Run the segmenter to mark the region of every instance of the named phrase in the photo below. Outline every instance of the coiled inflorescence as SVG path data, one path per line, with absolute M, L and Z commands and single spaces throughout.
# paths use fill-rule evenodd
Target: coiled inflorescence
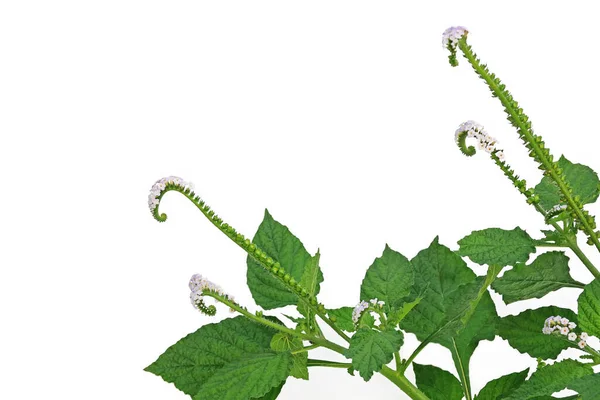
M 352 316 L 352 320 L 356 326 L 358 324 L 363 314 L 367 311 L 381 311 L 385 303 L 382 301 L 378 301 L 378 299 L 372 299 L 368 302 L 366 301 L 362 301 L 353 309 Z
M 569 319 L 559 316 L 551 316 L 545 320 L 544 326 L 542 332 L 547 335 L 561 335 L 567 337 L 569 341 L 576 342 L 578 346 L 582 349 L 586 348 L 589 336 L 585 331 L 578 334 L 574 331 L 577 326 L 577 324 L 568 320 Z
M 520 179 L 505 161 L 503 150 L 497 148 L 498 143 L 495 138 L 491 137 L 487 132 L 482 125 L 474 121 L 468 121 L 461 124 L 455 132 L 455 139 L 458 146 L 462 153 L 468 156 L 473 156 L 476 152 L 475 148 L 472 146 L 467 147 L 466 142 L 466 138 L 475 138 L 478 142 L 478 147 L 488 152 L 493 160 L 514 185 L 526 198 L 529 204 L 535 204 L 539 202 L 539 196 L 535 194 L 533 189 L 527 187 L 525 179 Z
M 206 315 L 213 316 L 216 314 L 216 307 L 213 305 L 207 306 L 204 302 L 204 296 L 210 293 L 215 294 L 228 300 L 234 304 L 234 297 L 226 294 L 222 288 L 205 278 L 199 274 L 194 274 L 189 281 L 189 287 L 191 291 L 190 295 L 190 299 L 193 306 Z M 231 309 L 229 310 L 232 312 L 235 310 Z
M 316 297 L 312 295 L 299 283 L 276 261 L 265 252 L 248 239 L 222 220 L 194 191 L 192 186 L 180 178 L 174 177 L 169 177 L 158 180 L 153 186 L 149 198 L 150 211 L 155 219 L 160 222 L 166 221 L 167 217 L 165 213 L 159 214 L 158 210 L 161 200 L 165 193 L 172 190 L 181 193 L 194 203 L 199 210 L 222 232 L 237 244 L 264 268 L 280 281 L 289 290 L 295 294 L 304 302 L 314 309 L 321 316 L 325 316 L 325 307 L 317 301 Z
M 547 148 L 541 136 L 534 134 L 530 120 L 505 86 L 495 74 L 490 72 L 487 65 L 481 63 L 466 40 L 467 39 L 466 30 L 460 27 L 454 27 L 444 31 L 444 38 L 447 37 L 448 49 L 450 53 L 450 61 L 453 66 L 457 65 L 456 55 L 457 49 L 460 49 L 477 74 L 487 85 L 491 91 L 493 96 L 498 98 L 504 107 L 508 120 L 517 130 L 519 136 L 529 151 L 529 155 L 534 159 L 546 176 L 552 179 L 561 193 L 561 203 L 566 204 L 570 214 L 576 222 L 576 227 L 588 235 L 588 243 L 593 244 L 600 250 L 599 232 L 595 232 L 596 228 L 596 222 L 593 216 L 584 208 L 581 199 L 574 195 L 566 176 Z
M 461 152 L 467 156 L 472 156 L 477 152 L 473 146 L 466 146 L 466 138 L 473 138 L 477 140 L 479 149 L 485 151 L 490 154 L 495 153 L 498 158 L 502 160 L 504 157 L 503 150 L 497 149 L 497 140 L 488 134 L 482 125 L 474 121 L 471 120 L 464 122 L 459 126 L 455 132 L 455 140 Z
M 458 62 L 456 57 L 459 40 L 466 36 L 468 34 L 468 30 L 465 27 L 459 26 L 455 27 L 450 27 L 444 31 L 442 41 L 443 46 L 450 51 L 449 61 L 452 66 L 457 66 Z

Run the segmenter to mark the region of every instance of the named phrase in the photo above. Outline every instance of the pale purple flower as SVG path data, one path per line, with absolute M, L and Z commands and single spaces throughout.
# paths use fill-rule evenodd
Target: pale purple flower
M 459 40 L 469 32 L 465 27 L 459 26 L 451 27 L 445 30 L 443 34 L 443 38 L 442 43 L 443 43 L 443 47 L 448 48 L 446 47 L 450 46 L 455 49 Z

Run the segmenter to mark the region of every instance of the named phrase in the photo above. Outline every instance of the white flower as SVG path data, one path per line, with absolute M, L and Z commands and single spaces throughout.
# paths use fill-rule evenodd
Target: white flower
M 578 346 L 582 349 L 584 349 L 585 348 L 587 344 L 585 340 L 581 340 L 578 344 Z
M 556 323 L 560 323 L 560 322 L 562 319 L 562 317 L 560 316 L 555 316 L 553 319 L 554 322 Z
M 382 307 L 386 304 L 385 303 L 384 301 L 379 301 L 378 303 L 379 307 L 383 308 Z
M 568 339 L 571 341 L 575 341 L 577 338 L 577 334 L 573 332 L 572 332 L 568 334 Z
M 454 49 L 457 45 L 459 40 L 469 32 L 465 27 L 459 26 L 455 27 L 451 27 L 445 30 L 443 34 L 443 38 L 442 42 L 444 47 L 452 46 Z
M 568 325 L 570 321 L 566 318 L 562 318 L 560 322 L 563 326 L 568 326 Z
M 495 153 L 499 160 L 503 161 L 505 157 L 504 154 L 503 150 L 498 150 L 500 151 L 496 151 L 496 153 Z
M 582 332 L 580 335 L 580 339 L 584 341 L 587 341 L 589 337 L 589 336 L 586 332 Z
M 560 329 L 560 333 L 563 335 L 568 335 L 570 331 L 568 327 L 561 327 Z
M 375 299 L 371 299 L 370 302 L 371 304 L 375 306 L 376 304 L 377 306 L 378 300 L 377 298 L 373 298 Z
M 545 326 L 542 330 L 543 334 L 550 335 L 553 331 L 555 329 Z
M 352 319 L 355 324 L 357 324 L 363 312 L 369 308 L 369 303 L 365 301 L 361 301 L 354 309 L 352 315 Z
M 573 330 L 574 329 L 577 327 L 577 324 L 573 322 L 569 322 L 568 325 L 569 329 Z

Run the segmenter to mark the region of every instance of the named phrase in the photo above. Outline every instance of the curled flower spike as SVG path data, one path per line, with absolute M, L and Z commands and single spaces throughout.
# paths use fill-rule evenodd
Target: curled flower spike
M 352 319 L 355 325 L 358 323 L 364 312 L 370 309 L 381 310 L 386 303 L 375 298 L 368 301 L 361 301 L 353 310 L 352 315 Z
M 470 120 L 461 124 L 455 132 L 455 139 L 458 146 L 462 153 L 469 157 L 476 153 L 475 147 L 466 145 L 467 138 L 473 138 L 477 140 L 479 148 L 489 153 L 492 159 L 509 179 L 513 184 L 527 199 L 528 204 L 535 204 L 539 203 L 539 195 L 535 194 L 534 190 L 526 187 L 526 181 L 519 178 L 506 162 L 503 150 L 497 148 L 498 142 L 496 139 L 489 135 L 482 125 L 474 121 Z
M 233 301 L 233 297 L 225 293 L 221 287 L 210 281 L 199 274 L 194 274 L 189 281 L 189 287 L 191 291 L 190 295 L 190 299 L 193 306 L 205 315 L 214 316 L 216 313 L 216 307 L 213 305 L 207 306 L 204 302 L 204 296 L 209 292 L 218 295 L 227 299 Z
M 466 146 L 466 138 L 475 138 L 478 142 L 479 148 L 491 154 L 495 152 L 501 151 L 496 148 L 498 141 L 487 133 L 482 125 L 474 121 L 470 120 L 461 124 L 455 132 L 455 140 L 461 152 L 467 156 L 472 156 L 477 152 L 473 146 Z M 501 156 L 503 159 L 503 152 Z
M 529 155 L 535 160 L 539 167 L 556 185 L 560 192 L 560 202 L 567 205 L 572 217 L 576 223 L 574 227 L 584 232 L 588 237 L 588 243 L 595 246 L 600 252 L 600 231 L 596 231 L 597 225 L 594 216 L 584 209 L 584 205 L 580 198 L 574 195 L 570 184 L 567 180 L 566 175 L 546 146 L 541 136 L 534 133 L 531 122 L 518 103 L 497 76 L 489 70 L 487 66 L 480 61 L 467 42 L 467 31 L 463 28 L 449 28 L 444 34 L 444 38 L 448 37 L 446 44 L 451 53 L 450 61 L 453 66 L 457 65 L 456 54 L 459 49 L 480 78 L 484 80 L 494 97 L 498 98 L 503 106 L 509 121 L 517 130 L 519 136 L 529 151 Z M 596 277 L 600 277 L 600 272 L 593 268 L 589 269 Z
M 365 311 L 370 307 L 369 303 L 365 301 L 361 301 L 353 310 L 352 315 L 352 319 L 355 325 L 356 324 L 357 324 L 360 318 L 364 312 Z
M 171 176 L 159 179 L 152 187 L 148 197 L 148 205 L 152 214 L 156 212 L 161 199 L 165 192 L 170 188 L 178 188 L 192 192 L 194 189 L 194 185 L 190 182 L 186 182 L 181 178 L 174 176 Z M 159 218 L 158 220 L 162 222 Z
M 449 57 L 450 64 L 453 66 L 457 66 L 458 62 L 456 57 L 458 44 L 459 40 L 460 40 L 468 34 L 468 30 L 464 27 L 460 26 L 452 27 L 445 30 L 442 36 L 442 41 L 443 47 L 447 48 L 451 53 Z
M 581 349 L 585 349 L 587 345 L 587 341 L 590 336 L 585 332 L 583 332 L 578 335 L 573 331 L 577 326 L 577 324 L 568 320 L 569 319 L 559 316 L 551 316 L 545 320 L 542 332 L 547 335 L 556 334 L 556 335 L 567 336 L 567 339 L 572 342 L 579 340 L 577 344 Z
M 349 340 L 346 334 L 337 327 L 327 316 L 324 305 L 318 302 L 315 296 L 310 294 L 308 290 L 292 278 L 288 271 L 268 254 L 243 235 L 221 219 L 195 192 L 191 184 L 175 177 L 168 177 L 157 181 L 152 188 L 149 198 L 150 211 L 155 219 L 160 222 L 166 221 L 167 215 L 158 211 L 162 197 L 169 191 L 177 191 L 186 197 L 206 216 L 209 221 L 241 248 L 253 259 L 282 284 L 286 289 L 295 294 L 304 305 L 309 308 L 341 336 L 345 339 Z

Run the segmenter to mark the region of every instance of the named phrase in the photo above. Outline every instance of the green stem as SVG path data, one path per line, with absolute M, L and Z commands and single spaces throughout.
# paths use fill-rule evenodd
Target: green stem
M 465 400 L 472 400 L 471 393 L 470 379 L 467 372 L 461 357 L 460 357 L 458 349 L 454 338 L 452 338 L 453 352 L 455 356 L 455 364 L 457 364 L 457 370 L 459 374 L 460 379 L 464 394 L 465 394 Z
M 417 356 L 429 343 L 428 341 L 424 341 L 419 344 L 419 345 L 402 365 L 398 372 L 402 374 L 403 374 Z
M 225 297 L 208 291 L 203 293 L 219 301 L 248 318 L 256 322 L 288 334 L 295 336 L 319 346 L 327 348 L 341 354 L 345 353 L 347 349 L 323 338 L 310 335 L 299 332 L 280 324 L 262 317 L 253 314 L 238 304 Z
M 324 360 L 312 359 L 308 359 L 307 365 L 310 367 L 324 367 L 339 368 L 343 368 L 347 369 L 352 367 L 352 363 L 342 363 Z
M 393 370 L 386 366 L 383 366 L 382 370 L 380 371 L 382 375 L 389 379 L 393 383 L 414 400 L 429 400 L 429 398 L 422 392 L 403 375 Z
M 291 354 L 298 354 L 310 351 L 311 350 L 321 347 L 320 345 L 310 345 L 312 346 L 308 346 L 304 347 L 301 349 L 291 352 Z
M 396 371 L 400 371 L 402 367 L 402 359 L 401 359 L 399 351 L 398 351 L 394 353 L 394 357 L 396 365 Z
M 569 235 L 558 223 L 550 221 L 550 224 L 556 231 L 560 233 L 567 243 L 567 247 L 571 249 L 592 274 L 596 278 L 600 278 L 600 272 L 583 252 L 578 245 L 576 238 L 576 236 Z M 546 215 L 545 211 L 539 204 L 535 204 L 536 210 L 545 216 Z
M 549 176 L 553 179 L 563 195 L 569 207 L 574 213 L 580 223 L 583 227 L 589 238 L 600 252 L 600 242 L 594 231 L 594 227 L 590 225 L 587 216 L 583 213 L 581 205 L 572 197 L 571 191 L 562 174 L 559 174 L 556 170 L 551 157 L 547 151 L 545 153 L 540 145 L 541 139 L 534 136 L 530 129 L 530 125 L 521 118 L 522 114 L 522 110 L 518 109 L 513 102 L 507 98 L 504 88 L 500 88 L 496 81 L 481 64 L 474 53 L 466 42 L 466 37 L 460 40 L 458 45 L 461 50 L 478 75 L 485 81 L 492 92 L 500 101 L 505 108 L 506 113 L 509 115 L 509 119 L 517 128 L 531 148 L 536 160 L 542 166 Z
M 309 295 L 307 290 L 297 283 L 291 284 L 291 280 L 289 274 L 285 275 L 284 270 L 281 266 L 275 267 L 277 263 L 262 250 L 248 239 L 238 232 L 231 226 L 223 222 L 205 202 L 196 194 L 191 189 L 173 185 L 169 185 L 160 193 L 159 202 L 166 192 L 173 190 L 182 194 L 190 200 L 207 218 L 216 227 L 240 247 L 254 260 L 264 268 L 273 277 L 281 282 L 286 289 L 295 294 L 302 303 L 316 314 L 337 333 L 341 337 L 348 343 L 351 339 L 328 318 L 324 306 L 318 302 L 314 296 Z M 158 212 L 158 205 L 151 211 L 155 219 L 160 222 L 166 221 L 168 215 Z M 280 271 L 278 275 L 275 270 Z

